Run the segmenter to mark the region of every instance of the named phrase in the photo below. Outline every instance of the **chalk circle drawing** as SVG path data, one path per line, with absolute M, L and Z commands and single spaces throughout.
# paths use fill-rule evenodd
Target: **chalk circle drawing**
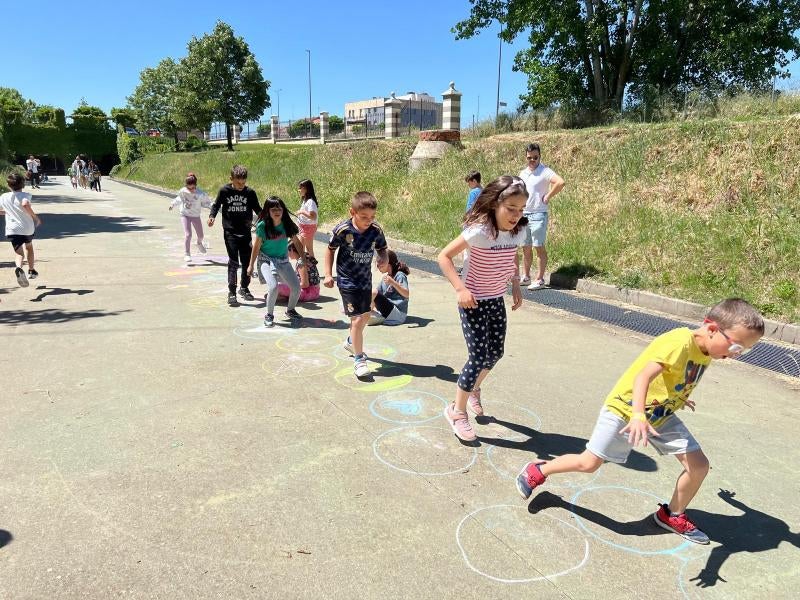
M 573 524 L 545 512 L 529 515 L 526 506 L 512 505 L 494 505 L 476 510 L 465 516 L 456 528 L 456 543 L 468 567 L 476 573 L 498 583 L 521 584 L 549 580 L 569 574 L 580 569 L 587 563 L 589 556 L 589 543 L 582 531 Z M 497 556 L 502 553 L 507 559 L 498 562 Z M 529 576 L 532 571 L 538 575 Z M 509 552 L 509 547 L 513 548 L 514 552 Z M 531 564 L 537 565 L 533 571 Z
M 502 477 L 509 480 L 515 480 L 522 466 L 529 462 L 537 460 L 535 456 L 528 450 L 522 448 L 518 449 L 495 445 L 490 445 L 486 453 L 486 457 L 491 467 Z M 600 474 L 599 470 L 589 474 L 574 473 L 560 474 L 547 482 L 548 487 L 559 487 L 573 489 L 584 487 L 594 482 Z M 515 435 L 505 438 L 512 442 L 517 442 L 521 445 L 530 439 L 526 436 Z
M 261 323 L 253 326 L 236 327 L 233 331 L 234 335 L 246 339 L 268 341 L 274 341 L 277 337 L 296 335 L 298 330 L 287 327 L 277 327 L 267 328 Z
M 573 512 L 573 516 L 578 525 L 586 532 L 599 541 L 614 548 L 643 556 L 660 555 L 674 555 L 690 547 L 694 543 L 684 540 L 675 545 L 676 537 L 661 529 L 652 520 L 652 516 L 647 516 L 644 520 L 642 527 L 652 526 L 654 533 L 664 533 L 664 535 L 640 535 L 635 538 L 649 544 L 651 548 L 636 547 L 622 542 L 633 537 L 620 534 L 615 534 L 614 540 L 607 537 L 611 532 L 607 529 L 600 526 L 592 526 L 583 519 Z M 643 504 L 635 498 L 624 498 L 609 502 L 608 497 L 609 493 L 613 494 L 630 496 L 634 495 L 645 496 L 650 504 L 654 506 L 665 501 L 661 497 L 638 489 L 621 486 L 608 485 L 587 487 L 577 491 L 569 501 L 573 504 L 578 504 L 578 500 L 583 496 L 590 496 L 595 494 L 603 496 L 603 507 L 611 506 L 616 508 L 627 507 L 635 507 Z M 585 497 L 583 505 L 587 503 Z
M 482 397 L 484 404 L 484 410 L 487 417 L 492 417 L 496 412 L 498 420 L 517 423 L 538 431 L 542 426 L 542 420 L 540 416 L 532 410 L 514 403 L 501 400 L 497 400 L 491 397 L 490 393 L 485 391 Z M 495 424 L 490 421 L 482 427 L 488 427 L 488 431 L 508 434 L 508 429 L 499 424 Z M 494 406 L 501 405 L 504 410 L 495 411 Z
M 395 428 L 382 433 L 373 441 L 373 452 L 377 459 L 387 466 L 398 471 L 415 475 L 436 476 L 444 476 L 464 472 L 472 467 L 477 459 L 477 447 L 454 444 L 452 431 L 447 427 L 415 425 Z
M 226 274 L 214 273 L 204 273 L 191 277 L 191 282 L 195 284 L 204 283 L 218 283 L 223 282 L 227 280 Z
M 168 277 L 187 277 L 197 275 L 208 272 L 208 269 L 198 268 L 187 268 L 185 269 L 180 269 L 168 271 L 164 271 L 164 275 Z
M 186 303 L 192 308 L 203 309 L 209 309 L 213 308 L 218 309 L 227 309 L 227 302 L 225 297 L 221 296 L 200 296 L 190 300 Z
M 275 379 L 298 378 L 311 377 L 332 371 L 338 365 L 338 361 L 328 354 L 314 353 L 305 352 L 301 353 L 291 353 L 279 354 L 262 363 L 262 369 Z
M 340 339 L 331 334 L 319 333 L 305 333 L 301 336 L 281 339 L 276 342 L 277 347 L 285 351 L 296 352 L 300 353 L 307 352 L 316 352 L 328 350 L 340 342 Z
M 352 359 L 347 358 L 347 365 L 335 373 L 334 378 L 336 382 L 355 391 L 373 393 L 392 391 L 406 386 L 413 381 L 413 377 L 406 369 L 393 365 L 377 365 L 373 363 L 368 363 L 373 380 L 362 381 L 356 378 L 353 372 Z M 381 370 L 376 378 L 374 374 Z
M 424 423 L 439 418 L 442 414 L 443 408 L 448 404 L 444 398 L 429 392 L 413 390 L 402 390 L 383 394 L 377 397 L 371 402 L 369 407 L 373 416 L 388 422 L 403 425 Z
M 385 359 L 391 359 L 397 354 L 397 350 L 393 347 L 381 342 L 368 342 L 364 344 L 364 352 L 371 357 Z M 348 359 L 351 355 L 340 344 L 335 350 L 335 355 L 342 360 Z M 347 337 L 346 332 L 342 338 L 342 342 Z
M 172 284 L 165 287 L 169 290 L 173 290 L 178 289 L 187 288 L 190 286 L 187 284 Z

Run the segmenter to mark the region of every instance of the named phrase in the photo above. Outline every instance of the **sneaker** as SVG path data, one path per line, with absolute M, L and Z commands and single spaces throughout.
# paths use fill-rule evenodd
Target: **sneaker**
M 544 464 L 545 461 L 528 462 L 516 478 L 516 487 L 521 496 L 526 500 L 531 496 L 533 490 L 537 487 L 543 484 L 546 480 L 546 476 L 543 475 L 538 465 Z
M 228 295 L 228 299 L 227 301 L 229 306 L 234 307 L 239 305 L 237 298 L 235 293 L 231 292 Z
M 660 504 L 658 509 L 653 515 L 655 522 L 661 527 L 675 533 L 692 542 L 705 545 L 710 543 L 709 537 L 703 532 L 683 513 L 676 515 L 671 514 L 667 504 Z
M 28 272 L 28 278 L 29 280 L 36 279 L 38 276 L 38 272 L 34 269 L 29 269 Z
M 188 263 L 191 262 L 191 255 L 187 254 L 184 257 L 184 262 Z
M 349 336 L 343 344 L 344 349 L 350 354 L 353 355 L 355 354 L 353 345 L 352 344 L 350 337 Z
M 22 268 L 17 267 L 15 270 L 15 273 L 18 284 L 22 287 L 28 287 L 29 283 L 25 275 L 25 273 Z
M 288 319 L 295 320 L 299 320 L 303 318 L 295 309 L 288 309 L 285 313 L 286 318 Z
M 197 242 L 196 245 L 198 249 L 198 250 L 201 254 L 205 254 L 207 253 L 207 249 L 204 243 L 202 242 Z
M 544 279 L 537 279 L 530 283 L 530 285 L 526 288 L 529 290 L 536 290 L 545 287 L 545 283 Z
M 274 326 L 274 315 L 270 314 L 266 314 L 264 318 L 264 326 L 268 328 L 270 328 Z
M 523 276 L 520 280 L 520 285 L 527 285 L 531 283 L 531 280 L 529 276 Z
M 254 301 L 255 299 L 251 293 L 250 292 L 248 288 L 240 288 L 239 291 L 239 296 L 240 296 L 246 301 Z
M 367 376 L 369 373 L 369 368 L 367 363 L 367 359 L 366 355 L 362 353 L 362 354 L 355 357 L 354 364 L 354 373 L 357 378 L 361 378 Z
M 469 394 L 468 399 L 468 405 L 472 411 L 476 416 L 484 416 L 484 411 L 482 407 L 480 397 L 481 393 L 481 389 L 475 389 Z
M 458 438 L 463 441 L 475 441 L 477 437 L 473 429 L 466 412 L 457 411 L 454 405 L 451 404 L 444 408 L 444 416 L 450 425 L 453 431 Z

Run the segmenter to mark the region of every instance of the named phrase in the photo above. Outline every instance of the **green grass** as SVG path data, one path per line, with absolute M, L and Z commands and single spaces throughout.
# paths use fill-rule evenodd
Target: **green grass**
M 451 151 L 436 165 L 410 175 L 406 164 L 416 142 L 409 139 L 320 146 L 240 145 L 233 154 L 220 150 L 151 156 L 130 167 L 121 168 L 118 176 L 178 189 L 187 170 L 198 174 L 201 186 L 212 191 L 227 180 L 231 165 L 240 161 L 250 169 L 250 183 L 262 197 L 271 194 L 282 196 L 290 207 L 298 206 L 296 184 L 302 178 L 312 178 L 319 194 L 321 222 L 333 223 L 345 217 L 350 197 L 361 188 L 373 192 L 379 200 L 378 218 L 389 236 L 441 247 L 458 234 L 467 189 L 463 179 L 468 170 L 479 169 L 486 182 L 502 173 L 517 173 L 524 164 L 524 144 L 536 140 L 543 146 L 543 160 L 563 176 L 568 184 L 553 203 L 548 244 L 551 271 L 561 268 L 622 286 L 638 288 L 706 304 L 734 295 L 749 299 L 769 317 L 798 322 L 800 316 L 800 117 L 762 120 L 720 119 L 508 134 L 467 141 L 464 151 Z

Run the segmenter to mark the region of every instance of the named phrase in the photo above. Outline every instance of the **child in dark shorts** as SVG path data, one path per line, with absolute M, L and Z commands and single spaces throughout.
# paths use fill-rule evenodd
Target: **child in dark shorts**
M 325 276 L 323 284 L 329 288 L 333 287 L 332 269 L 335 255 L 336 259 L 337 278 L 345 313 L 350 319 L 350 334 L 344 344 L 345 349 L 354 356 L 354 372 L 357 378 L 368 376 L 369 372 L 366 355 L 363 350 L 363 332 L 370 319 L 372 299 L 371 265 L 373 256 L 377 251 L 377 261 L 380 266 L 388 261 L 387 243 L 381 228 L 374 220 L 378 202 L 371 193 L 362 191 L 355 194 L 351 201 L 350 218 L 338 224 L 333 230 L 325 257 Z
M 0 196 L 0 213 L 6 216 L 6 236 L 11 243 L 15 253 L 15 274 L 18 284 L 22 287 L 29 286 L 28 279 L 35 279 L 39 275 L 34 266 L 35 257 L 32 242 L 35 231 L 35 227 L 41 224 L 40 218 L 36 215 L 31 206 L 31 195 L 23 191 L 25 179 L 18 173 L 11 173 L 7 178 L 7 184 L 11 191 Z M 28 273 L 27 278 L 22 267 L 24 257 L 28 262 Z

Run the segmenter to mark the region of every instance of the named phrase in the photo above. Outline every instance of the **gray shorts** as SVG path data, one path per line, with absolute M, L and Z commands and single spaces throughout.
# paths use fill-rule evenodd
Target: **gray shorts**
M 604 406 L 601 410 L 590 439 L 586 446 L 591 453 L 607 461 L 621 464 L 625 463 L 633 447 L 629 443 L 627 434 L 620 434 L 619 431 L 627 425 L 626 421 Z M 648 444 L 655 448 L 660 455 L 680 455 L 700 450 L 700 445 L 677 415 L 673 415 L 656 429 L 661 437 L 648 436 Z
M 524 216 L 528 218 L 528 223 L 526 227 L 525 234 L 524 246 L 541 247 L 545 245 L 549 213 L 545 212 L 537 212 L 535 213 L 524 213 Z

